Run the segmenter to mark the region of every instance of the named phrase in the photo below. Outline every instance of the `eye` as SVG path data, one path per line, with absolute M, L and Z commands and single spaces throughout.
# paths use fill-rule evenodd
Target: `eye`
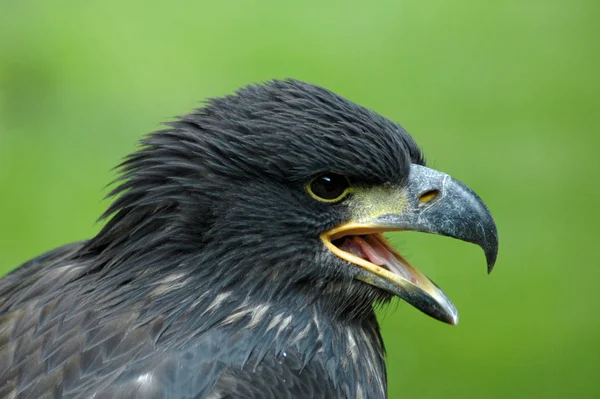
M 350 191 L 350 183 L 347 177 L 343 175 L 331 172 L 316 176 L 307 186 L 307 190 L 312 197 L 322 202 L 329 202 L 331 203 L 341 201 Z

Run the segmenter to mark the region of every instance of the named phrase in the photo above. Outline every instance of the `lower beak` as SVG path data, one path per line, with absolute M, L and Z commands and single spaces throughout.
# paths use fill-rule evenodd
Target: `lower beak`
M 482 200 L 467 186 L 445 174 L 419 165 L 411 165 L 408 183 L 400 188 L 390 189 L 388 195 L 370 195 L 369 189 L 357 190 L 350 206 L 355 218 L 323 234 L 321 238 L 327 248 L 339 257 L 359 267 L 355 278 L 394 294 L 430 316 L 450 324 L 458 324 L 458 311 L 439 287 L 413 266 L 390 245 L 381 233 L 387 231 L 417 231 L 442 235 L 477 244 L 484 250 L 489 273 L 494 266 L 498 249 L 498 240 L 496 227 L 492 217 Z M 375 214 L 368 209 L 377 209 Z

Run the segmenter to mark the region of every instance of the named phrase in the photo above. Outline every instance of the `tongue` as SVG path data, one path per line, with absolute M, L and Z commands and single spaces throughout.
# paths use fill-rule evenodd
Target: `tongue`
M 372 234 L 361 236 L 347 236 L 339 248 L 343 250 L 368 261 L 376 265 L 381 266 L 398 275 L 416 284 L 420 283 L 412 272 L 410 267 L 404 263 L 393 254 L 377 239 L 378 237 Z

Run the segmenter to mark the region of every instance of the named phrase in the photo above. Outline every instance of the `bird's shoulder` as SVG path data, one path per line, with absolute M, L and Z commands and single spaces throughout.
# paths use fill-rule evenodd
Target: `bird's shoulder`
M 54 249 L 30 260 L 0 279 L 0 317 L 27 302 L 37 300 L 49 292 L 54 291 L 71 279 L 77 277 L 79 269 L 77 263 L 69 260 L 86 243 L 82 241 L 65 245 Z
M 67 397 L 79 397 L 91 387 L 106 382 L 143 353 L 152 353 L 153 323 L 147 323 L 143 328 L 135 329 L 132 321 L 135 317 L 135 313 L 126 308 L 121 312 L 110 312 L 108 302 L 100 313 L 94 304 L 98 297 L 90 294 L 95 288 L 93 271 L 78 254 L 86 242 L 79 242 L 60 247 L 27 262 L 0 280 L 0 382 L 0 398 L 8 397 L 17 398 L 44 397 L 49 391 Z
M 76 254 L 84 243 L 75 243 L 52 251 L 26 263 L 0 281 L 0 382 L 0 398 L 42 397 L 51 391 L 68 398 L 93 396 L 97 398 L 305 398 L 359 398 L 363 389 L 369 390 L 367 381 L 384 383 L 385 373 L 382 359 L 370 356 L 363 359 L 359 356 L 377 353 L 374 349 L 380 338 L 375 330 L 356 330 L 354 337 L 341 326 L 328 326 L 325 318 L 318 323 L 314 315 L 303 317 L 258 311 L 266 306 L 250 306 L 246 309 L 231 309 L 244 317 L 229 317 L 247 325 L 215 324 L 205 313 L 197 317 L 187 313 L 171 319 L 152 307 L 157 303 L 150 294 L 144 302 L 144 291 L 134 297 L 117 289 L 104 291 L 101 297 L 97 296 L 98 285 L 88 266 Z M 259 323 L 265 330 L 251 329 L 261 317 L 270 317 Z M 216 299 L 206 303 L 206 312 L 216 303 Z M 296 320 L 308 322 L 291 328 Z M 203 326 L 201 333 L 193 326 Z M 377 391 L 375 397 L 385 391 Z

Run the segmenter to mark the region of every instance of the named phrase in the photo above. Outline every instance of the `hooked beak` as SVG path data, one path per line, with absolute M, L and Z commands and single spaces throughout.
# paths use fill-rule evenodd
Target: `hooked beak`
M 442 235 L 477 244 L 482 248 L 485 254 L 489 273 L 495 264 L 498 250 L 498 238 L 495 223 L 485 204 L 469 187 L 441 172 L 420 165 L 412 164 L 408 182 L 401 187 L 356 188 L 353 192 L 353 197 L 349 199 L 349 206 L 353 216 L 351 221 L 344 223 L 321 235 L 321 239 L 329 250 L 342 259 L 358 266 L 357 279 L 396 295 L 425 313 L 439 320 L 454 325 L 459 321 L 456 308 L 440 288 L 399 254 L 381 234 L 387 231 L 417 231 Z

